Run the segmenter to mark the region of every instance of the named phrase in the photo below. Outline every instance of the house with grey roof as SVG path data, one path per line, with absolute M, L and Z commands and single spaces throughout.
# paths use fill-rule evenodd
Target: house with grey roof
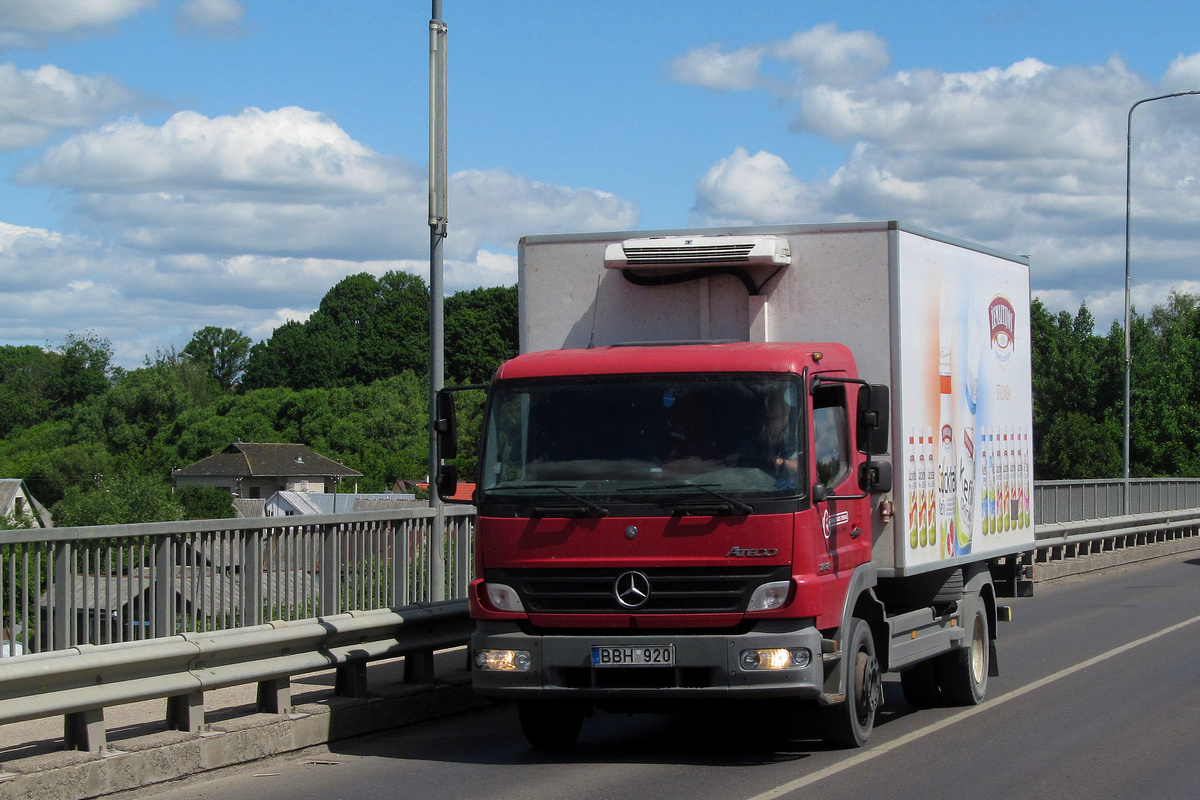
M 361 473 L 315 452 L 305 445 L 280 443 L 246 443 L 238 441 L 222 451 L 174 472 L 175 486 L 180 489 L 193 485 L 226 489 L 236 498 L 264 499 L 279 491 L 318 492 L 334 492 L 339 479 L 363 477 Z
M 46 528 L 53 526 L 51 515 L 48 510 L 37 501 L 29 491 L 22 479 L 0 479 L 0 520 L 11 526 L 21 527 Z
M 417 500 L 415 494 L 383 493 L 324 493 L 279 491 L 265 501 L 264 515 L 268 517 L 283 516 L 332 514 L 422 507 L 427 507 L 427 502 Z

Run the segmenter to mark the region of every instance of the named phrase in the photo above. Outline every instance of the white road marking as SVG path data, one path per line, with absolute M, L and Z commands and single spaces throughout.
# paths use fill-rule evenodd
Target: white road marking
M 861 764 L 1011 700 L 1015 699 L 1109 659 L 1134 649 L 1200 621 L 1200 616 L 1196 616 L 1106 652 L 976 706 L 970 707 L 942 720 L 883 744 L 863 751 L 845 760 L 752 797 L 747 800 L 774 800 Z

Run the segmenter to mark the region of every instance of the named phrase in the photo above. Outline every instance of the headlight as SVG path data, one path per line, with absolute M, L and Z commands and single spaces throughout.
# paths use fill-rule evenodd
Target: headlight
M 516 591 L 507 585 L 495 583 L 485 583 L 487 597 L 492 606 L 498 611 L 517 612 L 524 612 L 523 605 Z
M 777 609 L 785 605 L 788 599 L 791 585 L 791 581 L 779 581 L 761 585 L 754 591 L 747 608 L 747 612 L 765 611 Z
M 802 669 L 808 667 L 812 661 L 812 651 L 806 647 L 788 649 L 779 648 L 746 650 L 741 653 L 740 660 L 742 668 L 746 670 L 771 670 Z
M 476 650 L 474 656 L 474 661 L 477 668 L 481 670 L 494 671 L 528 671 L 531 666 L 530 652 L 521 650 Z

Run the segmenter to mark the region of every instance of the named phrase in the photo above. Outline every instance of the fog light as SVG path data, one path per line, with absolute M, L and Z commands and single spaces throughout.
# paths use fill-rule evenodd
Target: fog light
M 499 611 L 516 612 L 524 611 L 523 605 L 517 592 L 507 585 L 495 583 L 485 583 L 487 598 L 494 608 Z
M 791 585 L 791 581 L 779 581 L 761 585 L 753 593 L 747 607 L 747 612 L 769 611 L 780 608 L 785 605 L 788 599 Z
M 746 650 L 741 653 L 740 659 L 743 669 L 750 670 L 769 670 L 802 669 L 808 667 L 812 661 L 812 652 L 807 648 L 796 648 L 792 649 L 776 648 L 766 649 Z
M 476 650 L 474 658 L 476 667 L 481 670 L 492 671 L 528 671 L 532 665 L 529 651 L 511 650 Z

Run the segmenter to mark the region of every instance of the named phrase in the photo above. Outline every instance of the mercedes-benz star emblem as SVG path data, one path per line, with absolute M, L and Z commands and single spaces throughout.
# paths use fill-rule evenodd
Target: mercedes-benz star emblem
M 614 595 L 621 606 L 632 609 L 637 608 L 646 603 L 649 598 L 651 589 L 649 578 L 644 574 L 635 570 L 621 574 L 617 579 L 614 586 Z

